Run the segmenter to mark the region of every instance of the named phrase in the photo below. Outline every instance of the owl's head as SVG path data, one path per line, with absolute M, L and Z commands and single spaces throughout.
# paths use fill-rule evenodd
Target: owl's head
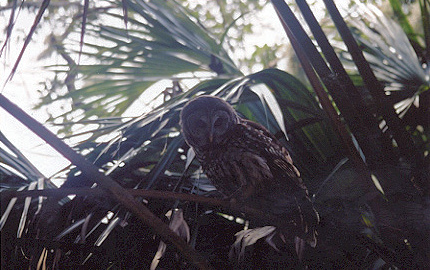
M 205 147 L 212 145 L 215 146 L 220 143 L 225 137 L 224 135 L 229 131 L 231 127 L 239 122 L 239 117 L 231 105 L 219 98 L 213 96 L 203 95 L 192 100 L 187 103 L 182 110 L 180 117 L 180 124 L 182 128 L 182 132 L 187 143 L 194 148 Z

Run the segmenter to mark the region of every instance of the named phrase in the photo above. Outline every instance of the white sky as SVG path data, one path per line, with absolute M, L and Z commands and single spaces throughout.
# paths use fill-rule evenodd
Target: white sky
M 40 122 L 45 122 L 48 117 L 44 110 L 32 110 L 39 97 L 37 90 L 42 88 L 39 84 L 42 81 L 50 74 L 43 69 L 44 65 L 52 64 L 52 60 L 37 60 L 38 55 L 44 50 L 44 41 L 37 39 L 31 42 L 22 59 L 17 71 L 12 80 L 5 84 L 15 61 L 23 45 L 23 40 L 18 40 L 15 36 L 11 41 L 10 45 L 3 53 L 0 59 L 0 90 L 2 94 L 34 118 Z M 9 140 L 46 176 L 50 176 L 68 164 L 66 160 L 43 141 L 11 116 L 4 110 L 0 107 L 0 129 Z M 34 19 L 34 14 L 22 11 L 17 22 L 14 30 L 27 33 L 31 26 Z M 0 26 L 2 31 L 7 26 L 9 18 L 9 12 L 0 12 Z M 0 36 L 0 42 L 2 47 L 5 39 L 5 35 L 3 31 Z M 41 37 L 38 34 L 36 38 Z

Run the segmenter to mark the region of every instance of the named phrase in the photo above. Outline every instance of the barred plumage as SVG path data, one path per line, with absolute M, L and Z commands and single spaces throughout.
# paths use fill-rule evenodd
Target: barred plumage
M 309 198 L 308 191 L 301 178 L 299 173 L 286 149 L 269 131 L 259 124 L 240 118 L 232 107 L 226 102 L 221 99 L 211 96 L 201 96 L 187 103 L 181 113 L 181 124 L 184 137 L 189 146 L 193 148 L 204 171 L 208 177 L 222 194 L 229 198 L 234 198 L 250 204 L 264 211 L 268 211 L 274 215 L 283 216 L 292 221 L 301 232 L 295 233 L 313 246 L 316 244 L 316 227 L 319 221 L 318 215 Z

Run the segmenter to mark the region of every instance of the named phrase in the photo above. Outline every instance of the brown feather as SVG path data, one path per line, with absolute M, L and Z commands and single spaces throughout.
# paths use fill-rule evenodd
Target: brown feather
M 200 163 L 205 173 L 221 193 L 228 197 L 248 203 L 250 207 L 254 207 L 281 217 L 287 218 L 297 228 L 290 237 L 293 243 L 295 235 L 305 240 L 312 246 L 316 245 L 316 228 L 319 222 L 319 218 L 308 195 L 308 191 L 286 148 L 262 125 L 240 118 L 229 104 L 214 97 L 204 96 L 193 100 L 186 105 L 181 114 L 181 123 L 184 136 L 188 144 L 193 148 Z M 220 122 L 216 125 L 224 127 L 214 139 L 215 143 L 199 136 L 205 136 L 218 127 L 213 125 L 216 121 L 217 116 L 229 115 L 230 119 L 221 119 L 229 123 Z M 202 122 L 197 126 L 193 126 L 196 118 L 201 117 Z M 208 132 L 202 131 L 196 132 L 202 126 L 207 126 Z M 187 115 L 192 115 L 193 121 L 187 121 Z

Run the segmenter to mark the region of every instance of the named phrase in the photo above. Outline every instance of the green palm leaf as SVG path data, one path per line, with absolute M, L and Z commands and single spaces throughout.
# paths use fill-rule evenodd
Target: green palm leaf
M 42 190 L 46 188 L 52 188 L 56 186 L 40 172 L 5 136 L 1 131 L 0 133 L 0 192 L 12 190 L 32 190 L 37 189 Z M 42 197 L 36 198 L 27 197 L 24 202 L 21 201 L 17 202 L 17 198 L 10 199 L 6 208 L 2 208 L 2 214 L 0 222 L 0 230 L 4 227 L 13 209 L 22 209 L 16 234 L 18 238 L 22 237 L 28 219 L 31 203 L 34 202 L 37 207 L 37 212 L 41 209 L 43 200 Z M 7 202 L 2 199 L 2 204 Z
M 118 27 L 116 23 L 121 21 L 123 17 L 113 11 L 106 14 L 103 23 L 96 21 L 87 21 L 86 40 L 94 40 L 94 42 L 87 41 L 82 48 L 82 58 L 86 57 L 91 62 L 96 63 L 89 65 L 83 64 L 77 67 L 69 67 L 74 72 L 78 72 L 84 82 L 84 86 L 74 91 L 59 95 L 56 100 L 70 98 L 73 102 L 73 110 L 82 112 L 76 119 L 88 119 L 95 116 L 119 116 L 144 92 L 155 83 L 163 79 L 176 80 L 186 77 L 215 77 L 218 73 L 227 76 L 236 76 L 241 74 L 223 48 L 200 25 L 196 24 L 180 5 L 171 1 L 125 1 L 129 15 L 127 20 L 128 28 Z M 58 66 L 55 72 L 62 73 L 65 67 Z M 71 49 L 69 53 L 80 53 Z M 67 118 L 70 112 L 62 116 Z
M 335 150 L 339 142 L 334 139 L 335 135 L 328 124 L 328 120 L 312 93 L 296 79 L 287 73 L 274 69 L 269 69 L 250 75 L 231 80 L 208 80 L 197 85 L 189 91 L 179 96 L 173 98 L 146 114 L 129 120 L 111 127 L 112 132 L 117 135 L 110 141 L 95 145 L 96 134 L 89 140 L 77 146 L 82 151 L 86 152 L 90 151 L 87 157 L 106 170 L 114 177 L 125 171 L 144 169 L 146 176 L 138 180 L 126 179 L 117 179 L 128 186 L 133 187 L 149 187 L 166 178 L 161 177 L 167 170 L 173 180 L 183 173 L 186 163 L 185 152 L 187 148 L 179 132 L 179 114 L 182 107 L 189 99 L 198 94 L 213 94 L 225 99 L 236 105 L 238 110 L 247 118 L 261 123 L 284 141 L 287 132 L 293 143 L 287 145 L 293 156 L 297 156 L 297 163 L 305 175 L 317 175 L 330 172 L 323 170 L 326 164 L 336 164 L 341 158 Z M 73 181 L 75 173 L 69 173 L 69 183 Z M 193 165 L 190 170 L 197 170 L 199 166 Z M 78 176 L 76 182 L 82 180 Z
M 389 95 L 397 113 L 403 118 L 406 114 L 411 106 L 419 107 L 419 96 L 430 89 L 430 69 L 421 62 L 400 25 L 386 16 L 376 8 L 370 5 L 363 5 L 356 10 L 360 17 L 348 20 L 351 25 L 355 30 L 354 33 L 356 38 L 364 49 L 366 58 L 372 67 L 378 79 L 384 83 L 386 95 Z

